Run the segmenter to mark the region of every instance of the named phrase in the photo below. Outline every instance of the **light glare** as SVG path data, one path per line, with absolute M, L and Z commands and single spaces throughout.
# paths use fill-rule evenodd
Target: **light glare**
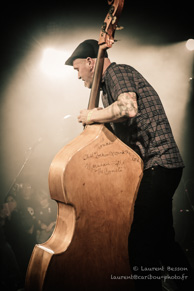
M 194 39 L 191 39 L 187 40 L 186 44 L 186 48 L 191 51 L 193 51 L 194 49 Z
M 63 77 L 66 71 L 66 67 L 64 64 L 68 56 L 68 53 L 64 51 L 57 50 L 52 48 L 48 48 L 44 50 L 43 57 L 41 63 L 41 68 L 43 72 L 52 77 L 58 77 L 56 78 Z

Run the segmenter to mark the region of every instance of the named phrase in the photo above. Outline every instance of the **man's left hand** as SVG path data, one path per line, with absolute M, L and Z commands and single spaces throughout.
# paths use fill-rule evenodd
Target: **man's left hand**
M 88 125 L 94 123 L 94 121 L 92 119 L 93 116 L 92 116 L 95 111 L 103 109 L 101 108 L 95 108 L 91 110 L 84 109 L 80 111 L 80 115 L 78 117 L 78 122 L 82 123 L 84 125 Z

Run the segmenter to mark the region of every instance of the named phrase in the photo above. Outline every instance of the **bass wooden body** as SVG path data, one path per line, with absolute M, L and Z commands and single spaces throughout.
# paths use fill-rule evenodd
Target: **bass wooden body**
M 35 246 L 28 266 L 25 289 L 27 291 L 59 291 L 66 290 L 93 291 L 97 290 L 112 291 L 133 291 L 133 281 L 129 279 L 131 274 L 128 253 L 128 238 L 133 218 L 134 204 L 143 173 L 143 163 L 140 157 L 130 148 L 120 140 L 102 124 L 87 125 L 82 133 L 59 152 L 54 159 L 50 167 L 49 176 L 50 197 L 58 202 L 58 215 L 55 229 L 50 239 L 44 243 Z M 119 16 L 123 8 L 124 0 L 107 1 L 111 6 L 100 33 L 99 48 L 88 109 L 92 109 L 98 106 L 100 87 L 106 46 L 111 47 L 115 30 L 117 26 Z
M 25 290 L 29 291 L 74 290 L 75 287 L 79 290 L 133 290 L 131 279 L 118 279 L 119 276 L 131 276 L 128 255 L 128 237 L 133 217 L 133 209 L 143 170 L 143 163 L 139 156 L 131 149 L 123 143 L 103 125 L 92 125 L 86 127 L 83 133 L 66 146 L 57 154 L 52 163 L 50 169 L 49 181 L 51 197 L 58 202 L 58 217 L 56 227 L 52 236 L 48 241 L 35 247 L 29 264 Z

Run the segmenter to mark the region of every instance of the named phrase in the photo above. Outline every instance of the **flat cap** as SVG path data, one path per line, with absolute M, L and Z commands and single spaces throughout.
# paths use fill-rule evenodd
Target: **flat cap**
M 68 65 L 73 66 L 73 62 L 74 60 L 79 58 L 83 59 L 89 57 L 93 58 L 97 58 L 97 57 L 99 46 L 97 41 L 93 39 L 88 39 L 79 44 L 70 57 L 66 60 L 65 65 Z M 108 55 L 106 51 L 105 53 L 105 57 L 108 57 Z

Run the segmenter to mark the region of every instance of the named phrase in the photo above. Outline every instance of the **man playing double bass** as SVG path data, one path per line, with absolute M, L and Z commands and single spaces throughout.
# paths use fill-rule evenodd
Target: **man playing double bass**
M 95 123 L 110 123 L 111 128 L 115 135 L 136 152 L 142 159 L 144 163 L 144 172 L 135 204 L 134 217 L 129 238 L 129 256 L 130 264 L 134 277 L 136 291 L 143 290 L 162 291 L 161 272 L 166 266 L 169 273 L 169 278 L 175 279 L 178 290 L 191 290 L 192 278 L 192 270 L 184 254 L 179 245 L 175 240 L 175 234 L 173 226 L 172 207 L 172 199 L 181 179 L 184 164 L 178 148 L 174 139 L 172 131 L 159 96 L 153 88 L 139 72 L 129 65 L 122 65 L 111 62 L 106 51 L 101 82 L 103 108 L 97 108 L 90 110 L 81 110 L 77 120 L 84 125 Z M 78 79 L 82 79 L 86 87 L 91 88 L 92 84 L 98 49 L 98 42 L 95 40 L 87 40 L 79 44 L 65 64 L 72 66 L 78 73 Z

